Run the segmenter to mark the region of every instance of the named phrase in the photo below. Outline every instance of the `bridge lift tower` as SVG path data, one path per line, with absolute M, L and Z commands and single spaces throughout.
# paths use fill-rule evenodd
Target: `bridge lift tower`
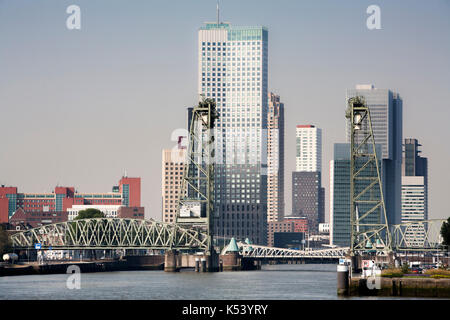
M 374 252 L 385 255 L 392 252 L 392 245 L 385 206 L 382 183 L 380 173 L 380 163 L 378 159 L 369 109 L 363 96 L 352 97 L 348 101 L 348 107 L 346 111 L 346 117 L 349 121 L 351 146 L 350 147 L 350 207 L 351 239 L 350 252 L 351 256 L 361 255 L 368 252 Z
M 210 257 L 215 254 L 213 242 L 214 192 L 214 173 L 215 151 L 214 132 L 215 122 L 218 116 L 216 109 L 215 101 L 211 99 L 203 99 L 197 106 L 193 108 L 191 117 L 187 152 L 181 191 L 177 210 L 176 223 L 181 226 L 200 231 L 207 234 L 208 240 L 208 249 Z

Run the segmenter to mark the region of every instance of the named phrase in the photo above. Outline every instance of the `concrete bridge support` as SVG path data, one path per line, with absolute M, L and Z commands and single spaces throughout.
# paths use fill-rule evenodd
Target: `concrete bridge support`
M 184 268 L 195 268 L 195 271 L 206 272 L 219 272 L 219 256 L 214 252 L 211 254 L 183 254 L 178 252 L 174 250 L 168 250 L 165 252 L 164 263 L 164 271 L 169 272 L 177 272 Z
M 169 272 L 178 272 L 180 268 L 181 264 L 179 260 L 178 254 L 179 253 L 174 250 L 168 250 L 165 252 L 164 267 L 164 271 Z
M 240 270 L 241 266 L 241 260 L 239 256 L 239 252 L 229 252 L 224 255 L 220 255 L 220 259 L 223 263 L 223 270 L 226 271 L 235 271 Z

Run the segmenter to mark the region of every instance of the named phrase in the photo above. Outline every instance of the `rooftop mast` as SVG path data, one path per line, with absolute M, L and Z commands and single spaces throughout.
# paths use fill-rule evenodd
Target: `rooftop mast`
M 219 18 L 219 0 L 217 0 L 217 25 L 219 26 L 220 21 Z

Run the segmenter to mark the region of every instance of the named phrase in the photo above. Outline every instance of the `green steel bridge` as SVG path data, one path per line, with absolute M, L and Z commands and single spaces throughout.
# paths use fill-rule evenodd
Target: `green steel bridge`
M 142 249 L 191 251 L 207 251 L 209 247 L 209 239 L 208 234 L 200 230 L 184 228 L 178 225 L 149 220 L 112 218 L 92 218 L 51 224 L 15 233 L 11 238 L 13 247 L 17 249 L 34 249 L 36 244 L 40 244 L 42 250 L 69 250 L 88 249 L 92 250 L 115 249 Z M 407 223 L 393 226 L 391 230 L 393 252 L 407 251 L 424 251 L 435 252 L 441 250 L 439 230 L 445 220 L 438 219 L 412 223 Z M 334 259 L 344 257 L 349 251 L 350 247 L 341 247 L 316 250 L 297 250 L 256 245 L 239 242 L 238 247 L 243 257 L 256 258 L 330 258 Z M 376 245 L 364 248 L 367 252 L 381 250 Z M 226 248 L 221 252 L 226 253 Z
M 112 218 L 91 218 L 50 224 L 16 233 L 11 236 L 13 247 L 17 249 L 35 249 L 35 244 L 39 244 L 43 250 L 51 248 L 56 250 L 61 249 L 165 249 L 190 250 L 206 250 L 209 244 L 207 235 L 199 230 L 183 228 L 176 224 L 170 224 L 151 220 Z
M 213 211 L 214 141 L 214 123 L 218 117 L 213 100 L 206 99 L 193 109 L 187 158 L 182 183 L 182 195 L 179 200 L 176 223 L 170 224 L 156 221 L 118 218 L 99 218 L 76 220 L 46 225 L 36 228 L 19 232 L 11 236 L 13 247 L 17 249 L 34 249 L 37 243 L 44 249 L 132 249 L 181 250 L 212 252 L 214 245 L 212 230 L 214 215 Z M 317 250 L 296 250 L 253 245 L 240 242 L 238 246 L 243 257 L 310 257 L 337 258 L 347 254 L 354 255 L 371 252 L 382 255 L 404 251 L 436 251 L 441 250 L 440 228 L 445 220 L 432 220 L 412 222 L 396 225 L 388 225 L 379 166 L 369 109 L 361 96 L 349 99 L 346 113 L 351 129 L 350 222 L 351 232 L 350 248 L 333 248 Z

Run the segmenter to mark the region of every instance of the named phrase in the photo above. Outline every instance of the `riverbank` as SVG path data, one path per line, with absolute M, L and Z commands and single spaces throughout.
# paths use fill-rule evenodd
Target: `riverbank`
M 429 277 L 427 278 L 416 277 L 406 278 L 405 277 L 397 278 L 377 277 L 375 281 L 373 278 L 366 279 L 355 277 L 349 280 L 348 296 L 360 296 L 401 297 L 413 297 L 446 298 L 450 298 L 450 279 L 438 279 Z

